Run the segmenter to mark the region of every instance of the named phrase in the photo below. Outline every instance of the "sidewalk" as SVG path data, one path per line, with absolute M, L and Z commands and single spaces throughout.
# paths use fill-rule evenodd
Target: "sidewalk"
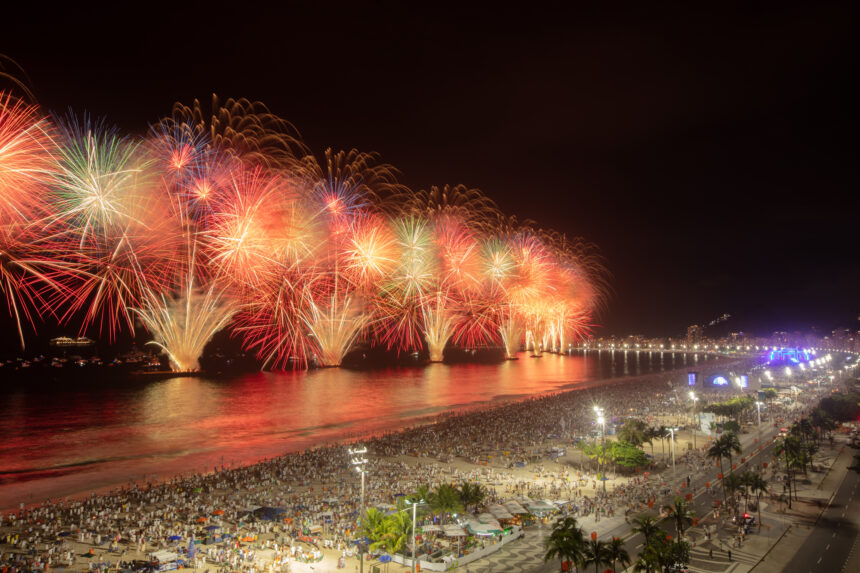
M 701 521 L 699 527 L 691 528 L 689 537 L 692 544 L 690 570 L 695 572 L 746 573 L 752 571 L 763 573 L 786 570 L 794 556 L 814 527 L 816 522 L 844 477 L 851 457 L 846 453 L 839 453 L 843 445 L 840 441 L 832 448 L 824 446 L 816 461 L 824 470 L 818 473 L 810 472 L 810 484 L 798 483 L 797 500 L 792 503 L 793 509 L 781 508 L 780 504 L 763 498 L 761 502 L 761 527 L 755 527 L 745 539 L 741 547 L 734 546 L 737 530 L 730 521 L 721 519 L 719 523 L 711 516 Z M 705 534 L 704 526 L 717 526 L 709 541 Z M 728 557 L 728 549 L 732 554 L 731 562 Z M 751 512 L 757 519 L 759 512 Z M 712 549 L 714 558 L 709 557 Z

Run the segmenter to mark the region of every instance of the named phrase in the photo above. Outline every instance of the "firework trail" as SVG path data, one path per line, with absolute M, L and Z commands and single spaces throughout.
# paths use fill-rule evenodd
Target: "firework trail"
M 146 290 L 140 307 L 132 310 L 155 339 L 147 344 L 155 345 L 168 356 L 172 370 L 180 372 L 196 371 L 200 369 L 198 358 L 203 354 L 204 348 L 214 335 L 228 324 L 237 310 L 233 303 L 218 284 L 214 282 L 205 288 L 196 288 L 194 266 L 196 246 L 191 244 L 188 269 L 184 274 L 175 295 Z
M 328 150 L 319 158 L 311 153 L 293 127 L 257 101 L 213 99 L 210 107 L 180 105 L 139 138 L 124 136 L 103 121 L 69 118 L 49 120 L 34 106 L 0 93 L 0 286 L 24 344 L 23 324 L 49 319 L 107 331 L 111 339 L 122 329 L 133 333 L 137 318 L 177 370 L 195 370 L 211 335 L 226 327 L 269 368 L 286 368 L 298 364 L 339 365 L 359 341 L 401 351 L 427 350 L 432 361 L 443 360 L 446 346 L 502 346 L 509 359 L 523 346 L 535 352 L 564 350 L 566 343 L 587 334 L 608 293 L 607 275 L 593 246 L 503 215 L 494 202 L 480 191 L 462 185 L 433 187 L 415 193 L 398 182 L 396 169 L 369 152 Z

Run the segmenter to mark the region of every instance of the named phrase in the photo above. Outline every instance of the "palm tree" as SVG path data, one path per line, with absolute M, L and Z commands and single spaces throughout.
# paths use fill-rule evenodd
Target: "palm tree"
M 634 533 L 641 533 L 645 539 L 644 545 L 659 537 L 662 531 L 658 526 L 659 520 L 649 515 L 642 514 L 634 518 L 632 521 L 633 526 L 632 531 Z
M 686 525 L 692 522 L 696 512 L 691 511 L 689 507 L 689 503 L 680 497 L 677 497 L 669 508 L 670 513 L 676 525 L 676 531 L 679 541 L 683 536 Z
M 556 522 L 551 533 L 544 541 L 545 554 L 544 561 L 548 562 L 557 558 L 563 562 L 570 561 L 577 565 L 582 563 L 585 542 L 584 533 L 575 518 L 567 517 Z
M 626 568 L 631 563 L 629 554 L 624 547 L 624 543 L 619 537 L 614 537 L 606 546 L 607 557 L 611 559 L 613 572 L 616 572 L 616 563 L 620 564 L 622 568 Z
M 417 500 L 423 500 L 428 503 L 432 495 L 431 489 L 425 484 L 421 484 L 416 490 L 414 494 L 410 497 Z
M 654 456 L 654 445 L 653 440 L 660 438 L 662 441 L 662 437 L 659 429 L 655 427 L 652 427 L 647 429 L 647 438 L 646 442 L 650 445 L 652 452 L 652 460 Z
M 647 429 L 646 425 L 643 421 L 636 419 L 628 419 L 623 425 L 618 434 L 618 439 L 632 444 L 637 447 L 638 447 L 647 441 Z
M 732 461 L 732 453 L 742 454 L 742 450 L 740 441 L 736 433 L 732 432 L 728 432 L 719 439 L 724 441 L 726 454 L 727 455 L 731 473 Z
M 768 482 L 758 473 L 752 473 L 748 480 L 748 487 L 750 491 L 756 495 L 758 514 L 758 522 L 760 528 L 761 526 L 761 508 L 760 499 L 763 493 L 767 493 L 769 486 Z
M 401 511 L 386 517 L 382 524 L 380 538 L 369 546 L 373 550 L 378 549 L 382 549 L 390 554 L 396 553 L 406 546 L 410 539 L 412 528 L 412 520 L 406 511 Z
M 804 455 L 803 449 L 798 439 L 793 436 L 785 436 L 782 440 L 775 445 L 775 456 L 783 455 L 785 459 L 786 472 L 788 476 L 788 485 L 789 489 L 788 504 L 789 509 L 791 509 L 792 493 L 792 487 L 794 486 L 796 497 L 796 487 L 794 483 L 794 473 L 791 468 L 802 467 Z
M 744 484 L 744 477 L 739 474 L 730 474 L 723 479 L 723 486 L 726 494 L 732 496 L 733 502 L 732 508 L 736 505 L 734 502 L 734 494 L 743 488 Z
M 594 563 L 595 573 L 598 573 L 600 565 L 611 565 L 612 561 L 608 551 L 606 542 L 595 539 L 590 539 L 584 546 L 581 564 L 584 568 Z
M 375 508 L 368 508 L 364 514 L 364 518 L 361 525 L 362 534 L 373 542 L 379 541 L 384 533 L 385 515 Z
M 729 459 L 731 468 L 731 458 L 732 452 L 741 453 L 740 443 L 736 434 L 728 433 L 717 439 L 709 449 L 707 453 L 707 457 L 715 459 L 719 462 L 720 473 L 723 477 L 722 480 L 724 492 L 724 503 L 728 502 L 727 501 L 724 478 L 725 479 L 722 462 L 723 458 Z
M 441 514 L 443 524 L 448 514 L 453 514 L 460 513 L 465 509 L 460 500 L 459 493 L 455 488 L 448 484 L 440 484 L 430 495 L 428 502 L 433 513 Z
M 661 454 L 663 459 L 665 460 L 665 440 L 669 435 L 668 429 L 665 425 L 661 425 L 656 429 L 657 435 L 661 441 Z
M 473 505 L 475 508 L 476 513 L 479 506 L 482 503 L 486 496 L 486 490 L 482 485 L 475 483 L 463 482 L 459 488 L 459 496 L 460 500 L 467 509 L 469 505 Z

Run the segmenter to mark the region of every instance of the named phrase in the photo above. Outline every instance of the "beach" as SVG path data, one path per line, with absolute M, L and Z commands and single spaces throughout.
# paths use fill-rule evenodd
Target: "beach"
M 351 541 L 359 524 L 360 478 L 350 466 L 347 442 L 327 444 L 243 467 L 219 468 L 154 483 L 132 483 L 114 490 L 37 504 L 4 514 L 0 538 L 3 562 L 38 569 L 50 564 L 51 569 L 85 570 L 116 568 L 118 563 L 147 559 L 156 550 L 178 553 L 203 570 L 269 571 L 290 570 L 336 571 L 341 558 L 351 572 L 358 563 Z M 683 382 L 684 370 L 642 376 L 621 378 L 538 397 L 523 398 L 426 417 L 406 428 L 388 431 L 360 440 L 367 448 L 366 507 L 394 508 L 397 498 L 424 485 L 479 483 L 487 489 L 487 504 L 518 498 L 565 500 L 576 503 L 578 512 L 599 512 L 606 515 L 630 511 L 646 503 L 655 485 L 639 475 L 613 476 L 610 492 L 603 496 L 592 467 L 575 456 L 551 456 L 551 447 L 569 447 L 571 438 L 594 430 L 593 404 L 601 404 L 609 420 L 635 416 L 653 423 L 682 423 L 690 410 L 686 402 L 676 399 L 679 386 L 670 387 L 667 378 Z M 278 519 L 259 518 L 259 508 L 270 508 Z M 708 368 L 725 368 L 730 361 L 712 363 Z M 192 553 L 188 550 L 192 539 L 200 543 Z M 445 539 L 428 540 L 443 546 Z

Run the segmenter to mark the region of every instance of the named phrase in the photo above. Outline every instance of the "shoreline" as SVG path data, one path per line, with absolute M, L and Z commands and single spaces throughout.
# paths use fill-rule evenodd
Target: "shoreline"
M 662 376 L 670 378 L 678 376 L 690 367 L 681 368 L 631 376 L 619 376 L 585 382 L 581 381 L 567 382 L 548 390 L 531 394 L 497 396 L 483 401 L 448 406 L 440 411 L 407 419 L 399 418 L 375 428 L 360 432 L 349 432 L 339 435 L 320 438 L 309 448 L 296 447 L 286 449 L 276 456 L 254 458 L 250 461 L 242 459 L 235 460 L 235 465 L 216 468 L 221 471 L 252 467 L 309 451 L 340 447 L 389 435 L 395 435 L 417 430 L 464 415 L 491 411 L 540 398 L 559 397 L 591 390 L 656 380 Z M 93 494 L 98 495 L 109 494 L 133 486 L 159 486 L 180 479 L 187 479 L 199 474 L 193 470 L 163 475 L 157 469 L 136 479 L 132 477 L 94 488 L 81 488 L 23 503 L 25 508 L 37 507 L 46 503 L 59 503 L 83 499 Z M 748 356 L 719 355 L 713 363 L 707 365 L 707 370 L 724 367 L 727 363 L 733 363 L 748 360 Z M 13 506 L 0 507 L 0 515 L 20 509 L 20 502 Z M 147 480 L 146 475 L 158 476 L 156 480 Z
M 317 571 L 336 571 L 339 559 L 350 558 L 348 569 L 356 562 L 353 549 L 362 481 L 349 464 L 347 445 L 361 440 L 368 449 L 366 508 L 392 508 L 400 495 L 444 483 L 481 483 L 486 489 L 486 504 L 499 503 L 504 499 L 533 499 L 576 500 L 585 515 L 630 509 L 630 492 L 651 495 L 658 482 L 612 473 L 609 495 L 600 491 L 592 464 L 576 460 L 575 452 L 557 459 L 549 454 L 550 446 L 569 446 L 568 439 L 594 429 L 592 402 L 604 405 L 610 418 L 637 414 L 657 423 L 680 423 L 689 408 L 675 397 L 683 368 L 656 373 L 600 380 L 570 389 L 551 391 L 501 402 L 490 401 L 417 419 L 390 429 L 321 442 L 316 447 L 234 468 L 176 476 L 153 483 L 127 483 L 104 494 L 76 496 L 28 505 L 26 510 L 3 516 L 0 539 L 14 537 L 10 559 L 25 559 L 77 571 L 114 567 L 121 561 L 146 558 L 157 550 L 170 550 L 184 555 L 192 538 L 202 542 L 195 566 L 257 571 L 309 571 L 310 559 Z M 247 518 L 248 512 L 256 507 L 285 512 L 273 521 Z M 727 357 L 699 370 L 721 369 L 750 357 Z M 452 551 L 444 538 L 430 534 L 426 542 Z M 470 538 L 470 547 L 476 552 L 488 542 Z M 209 528 L 231 535 L 227 539 L 206 534 Z M 652 462 L 654 472 L 666 467 L 666 458 Z M 674 389 L 662 382 L 675 378 Z M 408 571 L 402 566 L 392 566 L 397 573 Z

